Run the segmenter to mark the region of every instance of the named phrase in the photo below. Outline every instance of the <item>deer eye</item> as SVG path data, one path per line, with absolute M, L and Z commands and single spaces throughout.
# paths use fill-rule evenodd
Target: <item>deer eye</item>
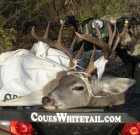
M 82 86 L 79 86 L 75 87 L 71 90 L 75 90 L 80 91 L 84 90 L 84 87 Z

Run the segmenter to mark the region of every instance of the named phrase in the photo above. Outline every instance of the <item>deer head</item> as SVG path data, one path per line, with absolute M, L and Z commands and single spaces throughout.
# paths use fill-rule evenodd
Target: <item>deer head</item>
M 40 40 L 46 43 L 52 47 L 53 47 L 62 51 L 69 57 L 70 61 L 70 70 L 67 72 L 65 74 L 60 80 L 59 85 L 51 92 L 47 95 L 42 98 L 42 103 L 46 109 L 61 109 L 72 108 L 76 107 L 87 106 L 91 100 L 92 98 L 94 101 L 93 105 L 98 105 L 97 100 L 105 99 L 106 104 L 101 104 L 98 106 L 102 106 L 109 105 L 112 101 L 106 99 L 110 99 L 110 96 L 117 96 L 123 93 L 131 86 L 136 82 L 132 79 L 125 78 L 107 77 L 103 77 L 99 80 L 94 76 L 91 75 L 96 71 L 96 66 L 94 66 L 94 56 L 96 51 L 95 47 L 90 59 L 89 64 L 85 70 L 85 71 L 78 70 L 75 68 L 75 62 L 79 59 L 81 55 L 83 50 L 83 45 L 80 50 L 74 58 L 74 56 L 71 51 L 66 50 L 61 42 L 61 27 L 59 33 L 58 40 L 54 41 L 48 40 L 48 35 L 49 23 L 45 34 L 43 37 L 38 37 L 34 30 L 34 27 L 32 30 L 32 35 L 38 40 Z M 111 52 L 110 47 L 112 45 L 113 37 L 109 39 L 109 44 L 105 43 L 101 38 L 100 36 L 100 32 L 96 26 L 96 32 L 97 32 L 99 36 L 98 37 L 100 38 L 96 38 L 88 34 L 88 29 L 86 29 L 86 34 L 84 34 L 76 33 L 76 36 L 94 44 L 101 48 L 104 52 L 103 60 L 108 60 L 110 56 Z M 123 102 L 118 102 L 116 101 L 114 104 L 119 104 Z M 118 43 L 118 38 L 115 43 L 116 46 Z

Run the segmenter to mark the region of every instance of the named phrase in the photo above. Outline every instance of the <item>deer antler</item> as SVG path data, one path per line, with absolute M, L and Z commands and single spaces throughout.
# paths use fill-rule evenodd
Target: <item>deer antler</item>
M 104 57 L 104 59 L 108 60 L 111 53 L 110 48 L 109 50 L 109 45 L 103 41 L 101 35 L 100 31 L 96 25 L 95 25 L 95 29 L 98 36 L 98 38 L 96 38 L 92 36 L 88 33 L 88 28 L 86 25 L 86 33 L 82 35 L 82 34 L 76 32 L 76 34 L 78 37 L 83 39 L 96 45 L 101 48 L 103 48 L 101 49 L 105 52 Z M 92 74 L 96 68 L 95 69 L 94 63 L 94 59 L 95 51 L 96 51 L 94 46 L 94 50 L 90 59 L 90 61 L 87 68 L 85 72 L 89 74 Z M 93 23 L 95 24 L 95 22 Z M 99 38 L 101 39 L 98 39 Z
M 108 45 L 108 44 L 103 41 L 99 39 L 89 35 L 90 34 L 83 34 L 83 35 L 79 33 L 76 32 L 76 33 L 78 37 L 83 39 L 94 44 L 103 49 L 105 53 L 104 58 L 107 59 L 108 59 L 110 55 L 110 51 Z
M 88 66 L 85 72 L 88 74 L 92 74 L 93 72 L 94 70 L 95 72 L 96 67 L 95 69 L 94 63 L 94 59 L 96 51 L 96 49 L 94 45 L 94 49 L 90 58 Z
M 107 26 L 109 34 L 109 39 L 108 43 L 111 49 L 113 42 L 113 41 L 115 37 L 117 29 L 116 26 L 116 22 L 114 25 L 114 31 L 112 33 L 111 25 L 108 21 Z
M 83 51 L 83 47 L 81 48 L 75 58 L 74 57 L 73 53 L 65 48 L 63 44 L 61 42 L 61 36 L 63 24 L 61 26 L 59 32 L 58 39 L 53 41 L 54 40 L 50 40 L 48 37 L 48 35 L 50 24 L 50 22 L 48 22 L 48 27 L 47 25 L 46 31 L 44 35 L 44 36 L 41 37 L 36 34 L 34 27 L 32 29 L 31 34 L 36 40 L 41 41 L 47 44 L 51 47 L 55 48 L 62 51 L 63 52 L 69 57 L 70 61 L 69 66 L 70 64 L 70 68 L 71 68 L 76 64 L 74 63 L 75 61 L 76 60 L 80 59 L 81 56 Z M 76 40 L 76 38 L 74 38 L 74 40 L 72 44 L 72 48 L 70 49 L 72 49 Z
M 112 49 L 112 53 L 114 53 L 120 41 L 120 35 L 118 31 L 117 32 L 117 37 Z
M 44 35 L 44 36 L 41 37 L 36 34 L 34 26 L 33 29 L 32 27 L 31 34 L 36 40 L 41 41 L 48 44 L 49 45 L 51 45 L 53 42 L 48 38 L 48 34 L 50 25 L 50 23 L 49 21 Z
M 116 48 L 117 48 L 118 45 L 120 41 L 120 35 L 116 26 L 116 22 L 114 25 L 114 31 L 112 31 L 111 26 L 111 25 L 108 21 L 107 26 L 109 34 L 109 39 L 108 43 L 111 49 L 112 49 L 111 52 L 114 53 Z M 114 43 L 113 43 L 115 36 L 116 36 L 116 39 Z M 117 37 L 116 35 L 117 34 Z
M 98 38 L 96 38 L 92 36 L 88 33 L 88 28 L 86 25 L 86 33 L 82 35 L 83 34 L 77 33 L 75 34 L 80 38 L 81 38 L 98 46 L 99 47 L 105 52 L 104 57 L 105 60 L 108 60 L 112 52 L 113 53 L 117 47 L 119 42 L 120 42 L 120 35 L 117 29 L 116 24 L 115 22 L 114 26 L 114 30 L 112 32 L 111 26 L 112 25 L 108 22 L 107 26 L 109 34 L 109 38 L 108 43 L 104 42 L 102 38 L 101 33 L 99 29 L 96 24 L 95 19 L 94 21 L 95 31 L 96 31 Z M 85 72 L 89 74 L 92 74 L 96 68 L 95 69 L 94 63 L 94 59 L 95 51 L 96 51 L 94 46 L 94 50 L 92 55 L 90 59 L 90 61 L 87 68 Z M 117 37 L 116 35 L 117 32 Z M 115 38 L 115 43 L 114 41 Z

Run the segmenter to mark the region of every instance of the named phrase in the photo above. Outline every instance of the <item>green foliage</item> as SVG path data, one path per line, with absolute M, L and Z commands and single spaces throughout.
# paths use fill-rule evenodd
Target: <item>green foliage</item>
M 129 11 L 131 14 L 132 15 L 140 18 L 140 1 L 138 0 L 130 4 L 129 9 Z
M 95 5 L 95 10 L 94 10 L 98 15 L 100 17 L 109 15 L 113 17 L 114 16 L 116 16 L 116 14 L 119 16 L 126 13 L 128 9 L 129 8 L 128 3 L 125 2 L 125 0 L 96 0 Z
M 67 0 L 65 2 L 68 7 L 69 11 L 68 9 L 67 15 L 75 15 L 77 19 L 78 19 L 80 23 L 86 19 L 93 17 L 96 13 L 93 11 L 94 1 L 92 0 L 83 0 L 85 1 L 79 0 L 73 0 L 69 2 L 67 2 Z
M 66 2 L 68 6 L 69 4 L 69 9 L 67 13 L 69 15 L 71 14 L 76 16 L 81 23 L 84 20 L 94 16 L 99 17 L 107 16 L 109 15 L 113 17 L 114 16 L 116 16 L 116 14 L 119 16 L 123 14 L 125 14 L 128 9 L 128 3 L 124 2 L 126 0 L 83 0 L 85 1 L 79 0 L 65 0 L 65 4 Z
M 15 38 L 17 37 L 15 36 L 16 34 L 13 29 L 5 29 L 2 27 L 0 27 L 0 53 L 12 50 L 13 46 L 13 41 L 17 40 Z
M 47 12 L 46 8 L 50 2 L 50 0 L 18 0 L 11 0 L 7 1 L 3 1 L 0 6 L 1 12 L 1 14 L 5 19 L 2 26 L 9 27 L 7 28 L 12 27 L 16 29 L 20 32 L 23 32 L 25 28 L 24 27 L 25 25 L 34 21 L 40 21 L 37 19 L 43 18 L 47 16 Z M 46 12 L 46 16 L 45 14 Z
M 6 51 L 12 49 L 17 49 L 21 47 L 23 48 L 27 48 L 28 44 L 32 44 L 33 39 L 30 35 L 30 33 L 32 26 L 35 26 L 38 33 L 43 33 L 45 27 L 46 27 L 48 20 L 55 22 L 62 18 L 63 18 L 68 15 L 75 15 L 76 19 L 81 23 L 82 21 L 91 17 L 96 16 L 101 17 L 107 15 L 112 15 L 125 13 L 126 9 L 127 11 L 128 5 L 123 1 L 125 0 L 0 0 L 0 52 Z M 54 27 L 55 31 L 58 31 L 55 29 Z
M 0 53 L 3 52 L 14 49 L 18 49 L 19 48 L 21 43 L 20 42 L 22 38 L 23 37 L 30 33 L 31 29 L 31 27 L 35 25 L 35 26 L 39 25 L 40 26 L 48 19 L 47 16 L 47 8 L 45 7 L 48 7 L 51 0 L 10 0 L 1 0 L 0 3 Z M 13 29 L 14 31 L 14 32 L 12 31 Z M 24 46 L 21 47 L 24 48 Z M 20 43 L 17 43 L 18 42 Z M 18 44 L 20 45 L 17 45 Z

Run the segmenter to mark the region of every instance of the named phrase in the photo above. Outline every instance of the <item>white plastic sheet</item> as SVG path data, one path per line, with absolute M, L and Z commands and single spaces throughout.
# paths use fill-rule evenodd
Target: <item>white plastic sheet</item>
M 51 48 L 46 44 L 43 43 L 43 42 L 39 42 L 34 44 L 31 50 L 20 49 L 15 51 L 4 53 L 0 55 L 0 72 L 1 70 L 0 79 L 0 106 L 4 106 L 5 105 L 9 106 L 22 105 L 32 105 L 41 104 L 42 90 L 42 89 L 46 84 L 55 79 L 56 79 L 57 73 L 63 70 L 67 71 L 69 63 L 69 58 L 62 52 L 58 50 Z

